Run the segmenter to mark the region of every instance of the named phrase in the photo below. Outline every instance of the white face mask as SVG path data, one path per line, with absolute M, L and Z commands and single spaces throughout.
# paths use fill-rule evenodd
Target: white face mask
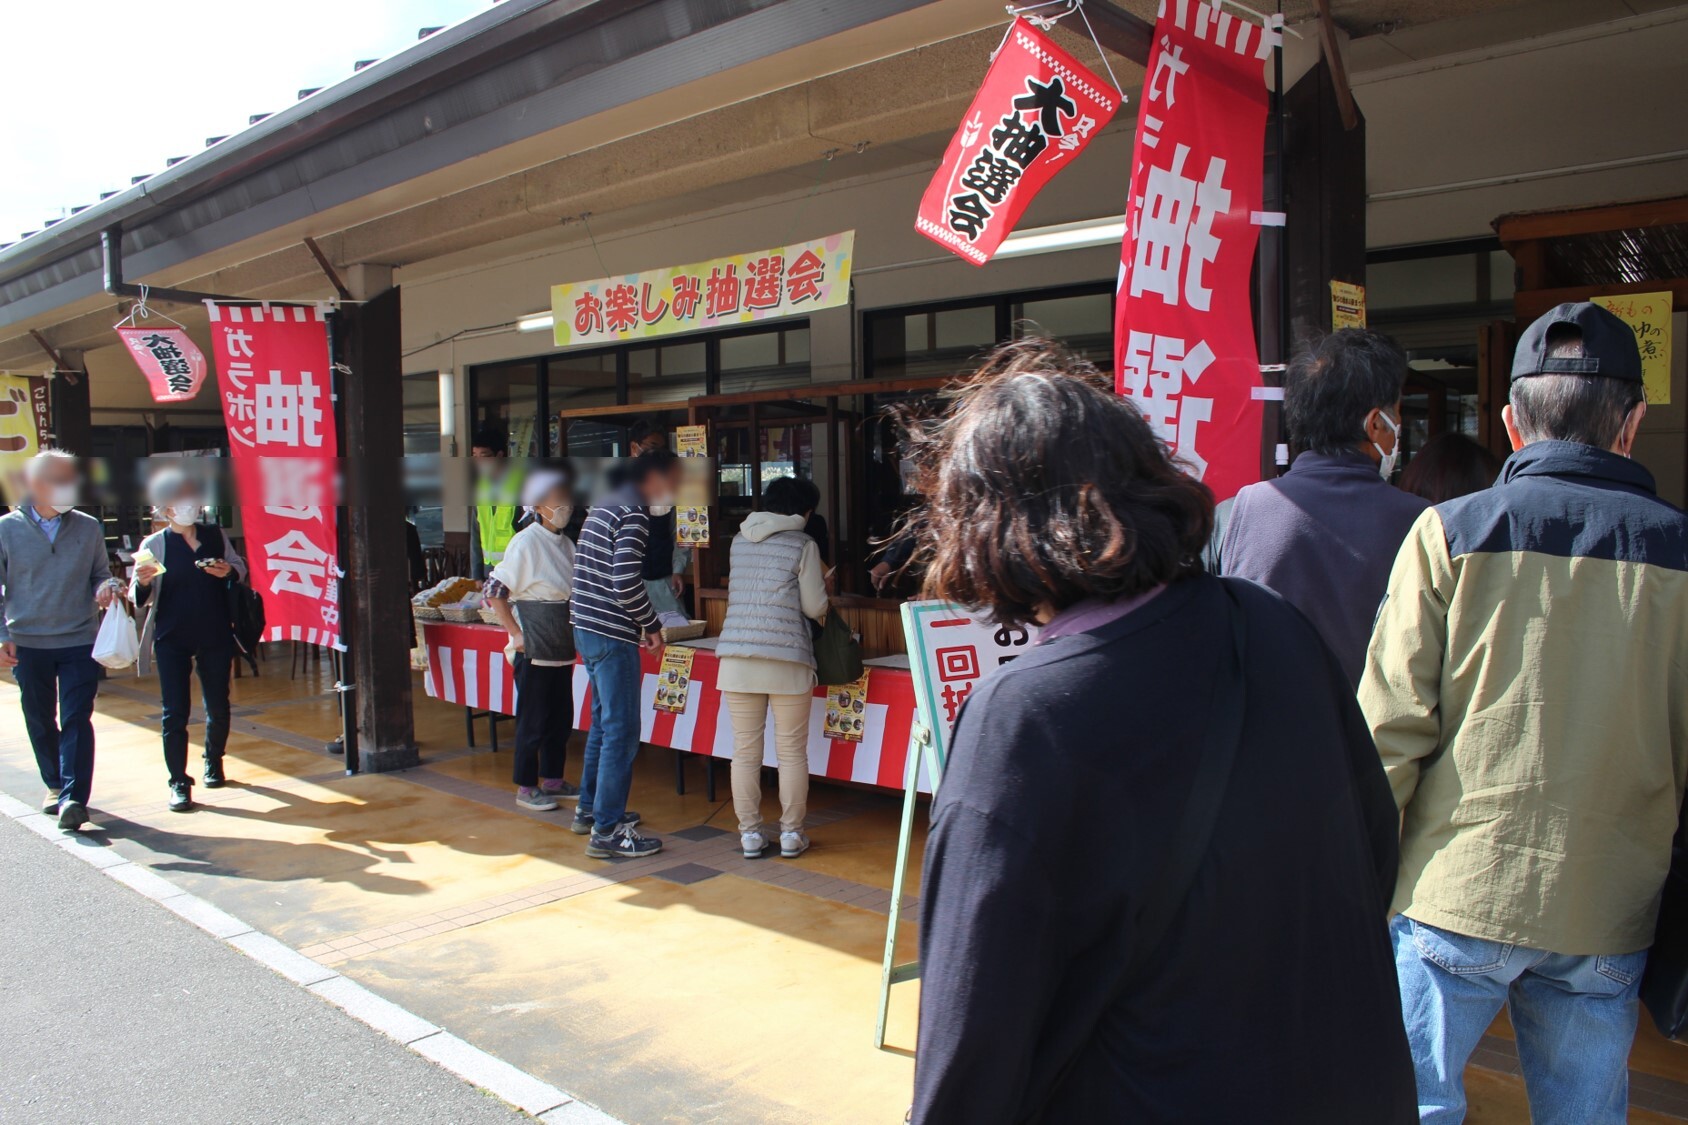
M 49 498 L 48 503 L 54 508 L 61 511 L 68 510 L 76 506 L 78 498 L 78 490 L 74 484 L 53 485 L 48 489 Z
M 189 526 L 196 522 L 200 510 L 197 505 L 183 504 L 176 504 L 168 507 L 165 512 L 172 524 L 179 526 Z
M 567 505 L 560 506 L 541 506 L 535 509 L 536 513 L 553 528 L 560 529 L 567 524 L 572 514 L 572 507 Z
M 1390 429 L 1395 438 L 1392 449 L 1386 454 L 1378 443 L 1372 442 L 1380 457 L 1378 468 L 1381 477 L 1386 481 L 1391 479 L 1399 459 L 1401 448 L 1400 436 L 1401 428 L 1386 412 L 1379 410 L 1379 416 Z
M 658 517 L 664 517 L 673 511 L 673 507 L 672 503 L 664 504 L 656 504 L 654 503 L 649 505 L 648 509 L 651 516 Z

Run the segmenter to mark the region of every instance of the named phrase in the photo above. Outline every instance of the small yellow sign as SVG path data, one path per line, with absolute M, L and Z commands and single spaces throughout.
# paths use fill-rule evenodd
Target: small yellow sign
M 685 646 L 670 645 L 664 648 L 658 675 L 654 704 L 656 710 L 674 713 L 684 713 L 687 707 L 690 681 L 696 650 Z
M 694 503 L 680 507 L 677 511 L 675 536 L 678 546 L 694 548 L 710 546 L 708 506 Z M 684 425 L 676 428 L 677 454 L 684 458 L 700 458 L 708 455 L 708 438 L 707 427 L 703 425 Z M 693 493 L 705 492 L 704 488 L 696 487 L 703 482 L 693 480 L 689 473 L 682 487 L 683 499 L 699 499 Z
M 1330 284 L 1332 308 L 1332 331 L 1348 328 L 1367 328 L 1366 291 L 1363 285 L 1332 280 Z
M 1646 399 L 1650 405 L 1669 405 L 1671 401 L 1672 327 L 1673 293 L 1667 292 L 1613 295 L 1593 298 L 1594 303 L 1606 308 L 1628 324 L 1635 333 L 1642 362 Z
M 863 741 L 867 716 L 866 705 L 868 682 L 872 669 L 868 667 L 857 681 L 847 684 L 826 686 L 826 704 L 823 728 L 824 738 L 857 742 Z

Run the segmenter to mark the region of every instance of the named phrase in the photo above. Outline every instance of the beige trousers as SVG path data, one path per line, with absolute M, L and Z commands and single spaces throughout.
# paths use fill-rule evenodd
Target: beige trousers
M 810 780 L 807 747 L 812 695 L 759 694 L 724 691 L 724 697 L 734 732 L 734 750 L 731 773 L 734 806 L 741 834 L 762 828 L 760 772 L 764 755 L 765 724 L 770 707 L 773 713 L 776 754 L 778 763 L 781 810 L 780 830 L 795 831 L 803 828 Z

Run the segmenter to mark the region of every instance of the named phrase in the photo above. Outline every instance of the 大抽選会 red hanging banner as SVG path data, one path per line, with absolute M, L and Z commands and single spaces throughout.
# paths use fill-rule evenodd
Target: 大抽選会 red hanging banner
M 923 197 L 916 222 L 916 230 L 978 266 L 988 262 L 1037 192 L 1076 157 L 1117 112 L 1122 96 L 1025 19 L 1015 20 Z

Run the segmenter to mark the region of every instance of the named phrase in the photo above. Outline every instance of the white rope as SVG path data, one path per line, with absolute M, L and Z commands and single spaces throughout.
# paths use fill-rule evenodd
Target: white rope
M 144 320 L 156 315 L 186 332 L 186 326 L 168 315 L 149 306 L 147 302 L 150 287 L 144 283 L 139 285 L 140 297 L 131 307 L 127 316 L 113 327 L 122 328 L 136 323 L 137 317 Z

